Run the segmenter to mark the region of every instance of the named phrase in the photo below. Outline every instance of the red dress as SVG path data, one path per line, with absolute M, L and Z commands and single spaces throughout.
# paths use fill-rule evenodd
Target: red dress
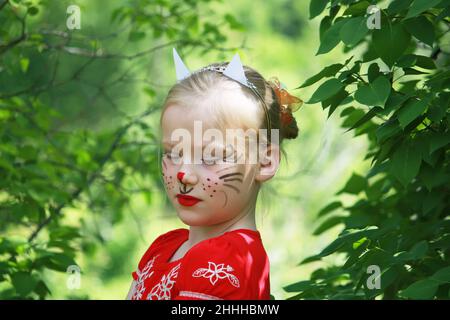
M 231 300 L 270 299 L 269 260 L 263 245 L 259 231 L 248 229 L 238 229 L 226 232 L 222 235 L 201 241 L 188 250 L 182 258 L 171 262 L 167 262 L 176 251 L 189 237 L 189 229 L 179 228 L 160 235 L 149 247 L 139 262 L 138 269 L 132 274 L 137 283 L 132 298 L 134 300 L 207 300 L 222 299 Z

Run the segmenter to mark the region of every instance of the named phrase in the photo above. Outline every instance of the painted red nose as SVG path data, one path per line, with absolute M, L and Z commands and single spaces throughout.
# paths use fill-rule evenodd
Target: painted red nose
M 177 174 L 177 178 L 181 183 L 185 174 L 184 172 L 178 172 Z

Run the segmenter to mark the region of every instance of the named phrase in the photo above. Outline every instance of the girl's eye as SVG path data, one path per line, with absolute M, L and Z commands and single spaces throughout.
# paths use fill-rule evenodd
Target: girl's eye
M 235 161 L 234 156 L 232 155 L 228 157 L 224 157 L 223 160 L 223 162 L 230 163 L 234 163 Z
M 181 152 L 177 154 L 177 153 L 170 151 L 164 151 L 163 156 L 171 160 L 177 160 L 181 158 L 182 156 Z
M 223 161 L 229 163 L 235 163 L 236 161 L 237 154 L 235 150 L 225 149 L 223 155 Z
M 213 165 L 223 163 L 235 163 L 236 161 L 234 155 L 231 155 L 227 157 L 223 157 L 222 159 L 217 158 L 219 157 L 209 158 L 202 158 L 202 160 L 203 164 L 208 165 Z
M 212 157 L 203 157 L 202 160 L 203 164 L 208 165 L 214 165 L 217 161 L 219 159 Z

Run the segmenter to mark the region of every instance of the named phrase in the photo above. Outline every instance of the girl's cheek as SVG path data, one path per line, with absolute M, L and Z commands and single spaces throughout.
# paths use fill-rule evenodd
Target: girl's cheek
M 208 172 L 204 172 L 200 181 L 200 186 L 206 198 L 217 200 L 214 198 L 222 199 L 225 195 L 225 198 L 238 194 L 241 192 L 244 175 L 243 173 L 243 169 L 237 165 L 230 165 L 228 166 L 219 166 L 211 168 Z
M 221 189 L 220 180 L 216 177 L 210 176 L 203 180 L 203 182 L 201 184 L 202 189 L 206 194 L 209 198 L 213 198 L 217 196 L 217 192 L 220 187 Z
M 167 192 L 171 191 L 175 188 L 176 182 L 175 184 L 174 176 L 171 172 L 171 171 L 168 164 L 167 166 L 167 163 L 163 162 L 162 175 L 164 185 L 167 191 Z

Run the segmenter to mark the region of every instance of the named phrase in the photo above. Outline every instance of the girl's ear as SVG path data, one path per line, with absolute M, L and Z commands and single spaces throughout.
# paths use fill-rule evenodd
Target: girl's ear
M 275 174 L 278 169 L 280 161 L 280 149 L 279 145 L 275 144 L 271 144 L 267 146 L 267 151 L 265 155 L 263 153 L 258 167 L 258 171 L 255 177 L 256 180 L 260 182 L 264 182 L 272 178 Z

